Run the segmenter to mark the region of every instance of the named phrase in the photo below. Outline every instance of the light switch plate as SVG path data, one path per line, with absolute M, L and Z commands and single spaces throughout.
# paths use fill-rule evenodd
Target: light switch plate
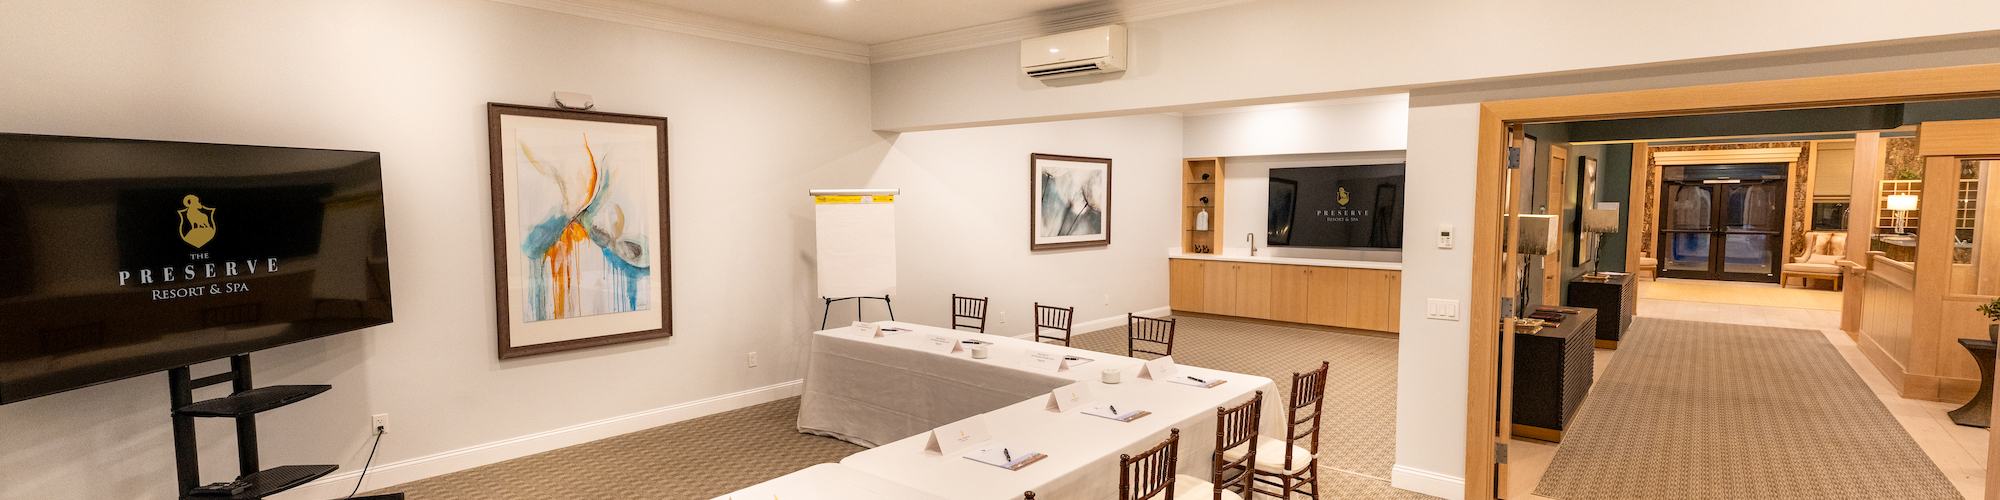
M 1427 299 L 1427 318 L 1443 320 L 1458 321 L 1459 319 L 1460 302 L 1456 300 L 1438 299 Z

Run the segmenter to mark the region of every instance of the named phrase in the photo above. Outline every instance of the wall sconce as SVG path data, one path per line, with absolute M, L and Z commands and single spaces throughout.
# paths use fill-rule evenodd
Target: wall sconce
M 1918 209 L 1918 195 L 1898 194 L 1886 196 L 1886 208 L 1895 212 L 1894 227 L 1896 234 L 1905 234 L 1907 219 L 1907 211 Z

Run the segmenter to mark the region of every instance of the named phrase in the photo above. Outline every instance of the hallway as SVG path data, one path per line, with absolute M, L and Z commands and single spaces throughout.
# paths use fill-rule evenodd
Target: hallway
M 1900 398 L 1888 380 L 1865 359 L 1852 339 L 1839 329 L 1840 311 L 1826 309 L 1822 294 L 1837 299 L 1838 294 L 1824 290 L 1778 289 L 1777 285 L 1668 279 L 1655 282 L 1641 281 L 1638 317 L 1813 330 L 1820 332 L 1845 363 L 1938 468 L 1960 494 L 1969 499 L 1983 498 L 1988 430 L 1954 425 L 1945 413 L 1956 408 L 1956 404 Z M 1517 438 L 1510 447 L 1511 462 L 1510 499 L 1547 499 L 1533 494 L 1556 455 L 1558 444 Z M 1604 381 L 1605 370 L 1618 350 L 1596 349 L 1596 380 Z M 1578 417 L 1580 421 L 1593 411 L 1596 402 L 1587 398 Z M 1764 305 L 1746 305 L 1727 301 L 1753 302 Z M 1592 397 L 1599 395 L 1599 387 L 1593 388 Z M 1700 300 L 1669 300 L 1657 297 Z

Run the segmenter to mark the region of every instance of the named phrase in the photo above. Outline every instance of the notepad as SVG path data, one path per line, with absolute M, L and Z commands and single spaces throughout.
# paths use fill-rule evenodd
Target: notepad
M 1226 383 L 1226 380 L 1203 377 L 1195 377 L 1184 375 L 1176 375 L 1166 379 L 1166 381 L 1187 385 L 1205 388 L 1211 388 Z
M 1041 453 L 1015 448 L 1009 448 L 1002 444 L 994 443 L 967 454 L 964 458 L 1010 470 L 1018 470 L 1047 457 Z
M 1129 422 L 1151 414 L 1150 412 L 1130 407 L 1117 409 L 1115 404 L 1098 404 L 1084 410 L 1081 413 L 1124 422 Z

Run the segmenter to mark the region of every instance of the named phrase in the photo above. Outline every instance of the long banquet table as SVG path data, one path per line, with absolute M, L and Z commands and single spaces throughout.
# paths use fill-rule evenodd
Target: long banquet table
M 1239 405 L 1260 390 L 1266 395 L 1261 430 L 1266 435 L 1283 435 L 1281 404 L 1285 401 L 1269 378 L 1183 366 L 1179 374 L 1227 380 L 1224 384 L 1208 388 L 1137 378 L 1138 369 L 1127 369 L 1122 384 L 1089 383 L 1098 401 L 1153 413 L 1126 423 L 1072 411 L 1060 413 L 1047 408 L 1047 393 L 984 414 L 995 444 L 1049 455 L 1046 459 L 1014 472 L 963 458 L 964 451 L 944 456 L 925 449 L 928 433 L 921 433 L 843 458 L 841 464 L 945 498 L 957 500 L 1017 500 L 1023 491 L 1036 491 L 1041 498 L 1105 499 L 1117 497 L 1118 456 L 1145 451 L 1166 438 L 1172 428 L 1180 429 L 1178 472 L 1205 479 L 1209 477 L 1216 430 L 1216 408 Z
M 821 500 L 943 500 L 939 497 L 922 492 L 902 484 L 858 471 L 840 464 L 821 464 L 715 498 L 719 500 L 814 499 Z
M 814 332 L 797 427 L 801 432 L 832 437 L 870 448 L 925 432 L 952 422 L 1001 408 L 1081 380 L 1096 380 L 1106 368 L 1128 370 L 1144 363 L 1138 359 L 996 335 L 967 332 L 886 320 L 876 324 L 910 330 L 879 338 L 861 339 L 853 326 Z M 927 333 L 991 343 L 988 359 L 973 359 L 967 351 L 948 355 L 922 350 L 928 344 Z M 1090 359 L 1089 363 L 1056 373 L 1036 371 L 1021 364 L 1030 349 Z

